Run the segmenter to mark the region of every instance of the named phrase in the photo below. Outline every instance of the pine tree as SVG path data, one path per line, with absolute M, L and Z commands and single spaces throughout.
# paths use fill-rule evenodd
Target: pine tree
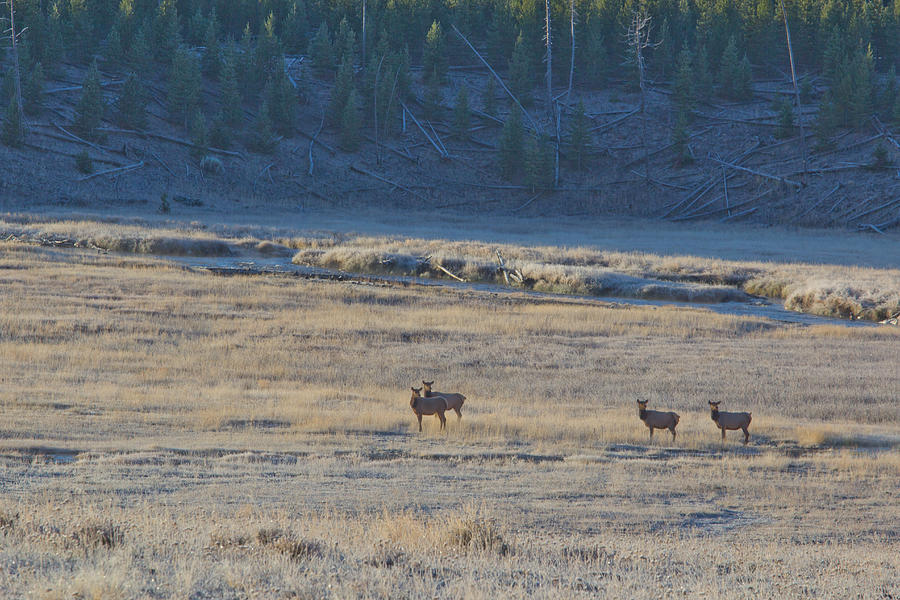
M 694 57 L 694 64 L 693 75 L 695 98 L 708 98 L 712 96 L 713 90 L 713 79 L 709 62 L 708 54 L 705 46 L 701 46 Z
M 309 27 L 306 6 L 304 0 L 295 0 L 284 19 L 281 30 L 282 32 L 282 40 L 287 51 L 291 53 L 299 53 L 306 49 Z
M 274 152 L 277 147 L 277 140 L 269 115 L 269 109 L 263 101 L 258 111 L 256 119 L 252 125 L 248 142 L 248 147 L 252 150 L 256 152 L 267 154 Z
M 855 53 L 851 66 L 851 76 L 853 83 L 853 89 L 850 101 L 850 113 L 851 125 L 856 128 L 862 128 L 869 120 L 874 111 L 873 93 L 874 61 L 871 46 L 864 52 L 860 50 Z
M 348 58 L 342 62 L 337 74 L 328 107 L 327 114 L 330 123 L 339 126 L 342 120 L 345 110 L 344 110 L 349 97 L 354 88 L 354 74 L 352 64 Z
M 208 152 L 209 144 L 209 132 L 205 117 L 200 109 L 195 109 L 191 119 L 191 140 L 194 145 L 191 152 L 196 161 L 202 159 Z
M 128 61 L 132 68 L 137 72 L 143 73 L 149 70 L 152 64 L 153 56 L 145 28 L 141 28 L 134 36 L 128 52 Z
M 169 82 L 168 108 L 171 115 L 178 119 L 182 119 L 187 127 L 189 118 L 197 107 L 199 101 L 201 80 L 199 63 L 195 56 L 181 45 L 176 51 L 173 59 Z
M 340 134 L 341 144 L 343 148 L 349 151 L 354 151 L 358 149 L 360 142 L 360 125 L 361 127 L 359 112 L 360 103 L 358 94 L 354 88 L 350 93 L 345 104 L 340 122 L 341 126 Z
M 5 145 L 12 147 L 20 147 L 24 142 L 24 132 L 23 125 L 21 120 L 19 108 L 15 98 L 12 98 L 9 102 L 3 122 L 2 135 L 2 140 Z
M 210 145 L 215 148 L 226 149 L 230 148 L 232 143 L 232 131 L 230 126 L 227 122 L 221 110 L 214 118 L 210 130 L 209 135 Z
M 182 42 L 180 31 L 179 20 L 175 0 L 160 0 L 152 26 L 155 57 L 162 62 L 167 62 L 176 51 Z
M 218 32 L 219 26 L 215 9 L 213 8 L 210 15 L 204 37 L 205 50 L 202 59 L 202 72 L 211 77 L 217 77 L 221 66 L 221 52 L 218 40 Z
M 349 60 L 352 64 L 355 51 L 356 41 L 356 35 L 345 16 L 340 22 L 335 37 L 334 46 L 334 50 L 337 60 L 342 63 L 345 60 Z
M 327 22 L 323 21 L 313 39 L 310 43 L 308 51 L 311 61 L 313 70 L 320 76 L 332 70 L 335 64 L 334 50 L 327 24 Z
M 496 88 L 495 80 L 493 76 L 489 76 L 487 84 L 483 96 L 483 108 L 484 112 L 490 115 L 495 115 L 497 111 Z
M 442 99 L 440 77 L 437 71 L 432 71 L 430 76 L 427 78 L 424 102 L 424 110 L 426 118 L 430 120 L 436 119 L 440 112 Z
M 43 106 L 42 97 L 44 82 L 44 74 L 41 62 L 36 62 L 23 86 L 23 110 L 30 115 L 37 114 Z
M 692 162 L 693 160 L 688 147 L 689 136 L 688 129 L 688 124 L 686 116 L 681 112 L 677 117 L 673 131 L 672 136 L 676 157 L 675 161 L 678 166 L 683 166 Z
M 469 129 L 471 120 L 468 96 L 468 91 L 466 87 L 462 86 L 457 95 L 454 108 L 453 121 L 453 129 L 454 133 L 459 139 L 466 140 L 469 136 Z
M 283 53 L 280 42 L 275 33 L 274 16 L 271 12 L 262 25 L 259 35 L 254 56 L 254 66 L 258 81 L 264 81 L 270 77 L 277 70 L 283 71 Z
M 778 138 L 782 139 L 790 137 L 793 133 L 794 123 L 794 115 L 792 103 L 786 99 L 781 99 L 777 104 L 777 126 L 775 134 Z
M 234 127 L 240 124 L 243 118 L 242 99 L 240 92 L 239 85 L 235 69 L 235 63 L 236 57 L 233 51 L 226 50 L 226 56 L 219 74 L 219 80 L 221 103 L 221 112 L 224 122 L 229 126 Z
M 104 108 L 99 73 L 95 59 L 91 64 L 82 86 L 82 95 L 76 109 L 75 128 L 84 138 L 94 138 L 103 118 Z
M 46 27 L 46 42 L 44 54 L 42 58 L 50 69 L 60 61 L 62 60 L 65 50 L 59 7 L 58 3 L 54 3 L 50 8 L 47 16 Z
M 291 136 L 294 132 L 296 121 L 296 94 L 284 71 L 280 70 L 272 74 L 266 84 L 263 95 L 269 111 L 270 119 L 278 133 L 285 136 Z
M 136 74 L 132 72 L 128 76 L 123 86 L 121 94 L 117 101 L 117 119 L 119 124 L 127 129 L 142 130 L 146 124 L 146 99 L 144 90 L 139 79 Z
M 116 24 L 111 29 L 106 39 L 106 52 L 105 54 L 107 62 L 113 65 L 118 65 L 125 61 L 126 57 L 118 24 Z
M 689 116 L 694 107 L 694 72 L 693 55 L 687 47 L 684 47 L 677 57 L 674 90 L 675 104 L 678 115 Z
M 511 91 L 524 106 L 530 105 L 532 98 L 532 92 L 534 81 L 534 70 L 529 51 L 524 41 L 524 38 L 521 33 L 518 37 L 512 57 L 509 64 L 509 86 Z
M 740 94 L 741 66 L 736 41 L 732 35 L 722 55 L 719 72 L 719 88 L 722 96 L 731 99 L 740 99 Z
M 590 132 L 589 125 L 583 102 L 580 101 L 575 110 L 569 131 L 569 145 L 571 149 L 573 159 L 578 170 L 583 169 L 588 144 L 590 140 Z
M 604 83 L 609 61 L 603 36 L 599 31 L 599 27 L 590 26 L 584 27 L 584 31 L 578 39 L 581 43 L 576 43 L 576 74 L 580 82 L 591 88 L 598 88 Z
M 500 147 L 500 164 L 502 176 L 507 179 L 512 179 L 518 175 L 523 165 L 523 140 L 524 134 L 521 116 L 518 107 L 513 106 L 511 112 L 504 125 L 501 136 Z
M 549 137 L 543 134 L 539 137 L 528 136 L 525 149 L 526 173 L 526 182 L 534 191 L 538 189 L 546 189 L 552 186 L 554 173 L 553 147 Z
M 439 82 L 443 82 L 446 77 L 448 67 L 446 55 L 444 35 L 439 21 L 434 21 L 426 35 L 425 44 L 423 54 L 423 64 L 425 73 L 429 76 L 436 74 Z
M 238 50 L 235 55 L 236 59 L 234 63 L 240 89 L 242 96 L 245 100 L 250 100 L 257 95 L 260 83 L 265 80 L 260 78 L 260 74 L 254 68 L 254 50 L 253 37 L 251 32 L 249 23 L 248 22 L 243 31 Z

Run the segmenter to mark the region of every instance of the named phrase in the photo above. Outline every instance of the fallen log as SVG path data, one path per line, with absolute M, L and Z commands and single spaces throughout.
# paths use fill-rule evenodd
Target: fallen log
M 111 169 L 84 176 L 77 179 L 79 182 L 105 175 L 133 170 L 144 166 L 144 161 L 140 161 L 139 163 Z

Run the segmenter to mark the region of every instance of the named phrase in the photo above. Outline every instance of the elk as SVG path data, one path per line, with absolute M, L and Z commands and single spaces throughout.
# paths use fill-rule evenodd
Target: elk
M 445 399 L 441 396 L 437 396 L 430 398 L 425 398 L 420 395 L 422 388 L 417 388 L 411 387 L 412 393 L 410 405 L 418 420 L 419 432 L 422 432 L 422 415 L 437 415 L 440 421 L 440 429 L 443 430 L 446 425 L 446 419 L 444 414 L 447 409 L 447 404 Z
M 672 434 L 674 443 L 676 436 L 676 427 L 679 422 L 680 417 L 677 413 L 652 410 L 647 410 L 647 400 L 637 400 L 639 417 L 650 430 L 650 439 L 652 439 L 654 429 L 668 429 Z
M 456 413 L 459 421 L 461 418 L 461 408 L 466 398 L 464 395 L 458 393 L 440 392 L 436 392 L 431 389 L 434 382 L 435 381 L 427 382 L 423 380 L 424 393 L 424 397 L 428 398 L 435 397 L 442 397 L 446 400 L 447 410 L 453 409 Z
M 742 430 L 745 436 L 743 444 L 747 444 L 749 440 L 749 435 L 748 428 L 752 418 L 750 412 L 720 412 L 718 407 L 721 401 L 715 402 L 709 401 L 711 412 L 711 419 L 721 431 L 723 443 L 726 438 L 726 430 Z

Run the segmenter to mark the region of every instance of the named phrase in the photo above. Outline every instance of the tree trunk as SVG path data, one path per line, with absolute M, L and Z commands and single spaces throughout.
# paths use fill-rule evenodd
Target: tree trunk
M 798 123 L 800 135 L 801 146 L 801 150 L 803 157 L 803 168 L 804 176 L 800 177 L 805 180 L 805 173 L 808 167 L 807 158 L 802 109 L 796 75 L 788 20 L 783 0 L 780 0 L 785 25 L 787 45 L 788 47 L 792 78 L 795 95 L 798 111 Z

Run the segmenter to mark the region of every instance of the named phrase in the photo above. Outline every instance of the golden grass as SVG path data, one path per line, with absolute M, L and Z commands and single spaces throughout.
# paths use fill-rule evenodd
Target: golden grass
M 571 299 L 561 301 L 456 290 L 307 281 L 286 277 L 223 277 L 179 269 L 159 261 L 0 244 L 0 409 L 0 467 L 8 484 L 0 488 L 0 596 L 37 598 L 246 597 L 422 598 L 569 597 L 876 597 L 900 581 L 900 508 L 892 501 L 900 475 L 895 334 L 888 329 L 787 326 L 759 319 L 670 307 L 631 307 Z M 461 423 L 451 413 L 446 435 L 427 417 L 425 434 L 417 434 L 407 389 L 425 379 L 467 395 Z M 753 410 L 752 443 L 745 449 L 733 432 L 723 448 L 705 403 L 723 398 L 723 409 Z M 651 444 L 637 416 L 636 397 L 681 414 L 676 444 L 659 431 Z

